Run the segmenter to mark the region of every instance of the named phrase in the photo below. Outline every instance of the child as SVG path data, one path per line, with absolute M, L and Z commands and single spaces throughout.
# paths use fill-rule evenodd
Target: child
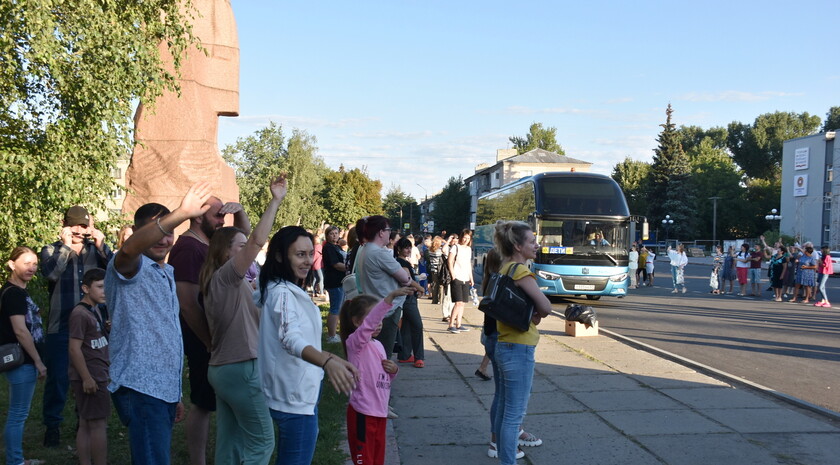
M 379 341 L 373 338 L 380 332 L 384 315 L 391 309 L 393 300 L 400 296 L 406 296 L 415 291 L 410 287 L 400 287 L 392 292 L 381 301 L 369 295 L 361 295 L 344 302 L 340 311 L 340 333 L 347 355 L 347 360 L 358 368 L 361 376 L 356 388 L 350 395 L 347 411 L 347 433 L 352 462 L 358 465 L 377 465 L 384 464 L 385 448 L 385 433 L 391 382 L 395 377 L 398 370 L 397 364 L 386 358 L 384 347 Z
M 107 465 L 107 421 L 110 416 L 110 398 L 107 388 L 109 377 L 109 356 L 108 341 L 109 323 L 99 310 L 99 305 L 105 303 L 105 270 L 97 268 L 88 271 L 84 274 L 81 289 L 85 295 L 73 310 L 69 318 L 69 356 L 70 362 L 69 377 L 76 401 L 79 420 L 76 441 L 79 462 L 84 465 L 92 464 L 97 465 Z

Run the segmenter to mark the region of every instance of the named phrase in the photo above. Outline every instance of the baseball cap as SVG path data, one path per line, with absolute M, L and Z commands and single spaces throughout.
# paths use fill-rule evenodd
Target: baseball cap
M 90 218 L 88 212 L 84 207 L 76 205 L 69 208 L 66 212 L 64 217 L 64 221 L 67 226 L 75 226 L 80 225 L 89 226 L 90 222 Z

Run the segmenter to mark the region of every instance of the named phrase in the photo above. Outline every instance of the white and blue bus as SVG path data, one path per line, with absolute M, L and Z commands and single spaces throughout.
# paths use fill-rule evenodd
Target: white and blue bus
M 617 183 L 608 176 L 591 173 L 553 172 L 539 174 L 525 178 L 482 196 L 478 200 L 474 237 L 475 271 L 480 282 L 486 252 L 493 247 L 494 226 L 497 220 L 517 220 L 529 223 L 536 234 L 541 249 L 530 269 L 536 274 L 539 287 L 547 296 L 584 296 L 595 301 L 602 296 L 625 296 L 629 282 L 628 258 L 631 239 L 635 229 L 623 192 Z

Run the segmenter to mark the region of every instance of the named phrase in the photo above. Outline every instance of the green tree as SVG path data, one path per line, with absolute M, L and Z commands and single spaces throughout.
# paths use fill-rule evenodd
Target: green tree
M 714 149 L 725 150 L 727 147 L 727 129 L 722 127 L 715 127 L 708 129 L 704 129 L 698 126 L 680 126 L 677 132 L 679 133 L 681 146 L 691 160 L 697 154 L 701 144 L 706 140 L 706 147 L 710 147 Z
M 613 169 L 612 178 L 617 182 L 624 192 L 631 214 L 643 215 L 647 214 L 649 202 L 648 195 L 650 188 L 650 176 L 651 164 L 641 161 L 633 160 L 627 156 L 623 161 L 618 163 Z
M 386 194 L 382 202 L 385 214 L 393 228 L 403 231 L 405 223 L 409 224 L 409 228 L 407 232 L 419 231 L 420 210 L 419 206 L 414 198 L 401 190 L 401 188 L 392 185 Z
M 655 199 L 649 204 L 648 219 L 655 222 L 660 221 L 666 214 L 671 216 L 675 223 L 670 236 L 674 238 L 684 238 L 694 233 L 695 218 L 692 212 L 694 206 L 695 198 L 692 185 L 689 180 L 691 172 L 688 158 L 681 146 L 681 136 L 677 131 L 672 119 L 673 110 L 669 104 L 666 110 L 666 122 L 659 126 L 663 128 L 657 139 L 659 145 L 654 151 L 653 162 L 651 168 L 651 187 L 649 191 L 649 199 Z
M 520 155 L 534 149 L 539 148 L 562 155 L 566 154 L 560 145 L 556 140 L 556 127 L 543 128 L 542 123 L 533 123 L 529 129 L 529 133 L 523 137 L 515 136 L 511 136 L 509 140 L 517 150 Z
M 743 237 L 739 232 L 744 229 L 744 215 L 749 213 L 745 210 L 743 201 L 744 189 L 741 183 L 743 173 L 732 160 L 726 151 L 720 148 L 709 139 L 705 139 L 692 150 L 691 163 L 691 179 L 696 195 L 696 204 L 692 207 L 696 221 L 695 237 L 699 239 L 725 239 Z M 720 197 L 717 201 L 717 230 L 715 235 L 712 231 L 714 220 L 714 202 L 710 197 Z
M 93 210 L 104 210 L 108 194 L 115 186 L 111 173 L 118 156 L 129 154 L 132 148 L 133 106 L 138 99 L 149 105 L 166 89 L 177 90 L 176 75 L 184 49 L 196 42 L 187 19 L 193 10 L 190 4 L 172 0 L 115 0 L 107 2 L 92 0 L 61 1 L 31 0 L 0 2 L 0 207 L 7 218 L 0 226 L 0 250 L 4 257 L 10 248 L 21 244 L 35 245 L 55 238 L 63 210 L 74 204 L 82 204 Z M 163 65 L 158 47 L 162 42 L 175 59 L 175 71 L 170 71 Z
M 317 193 L 321 192 L 324 177 L 328 170 L 317 153 L 316 139 L 302 130 L 292 129 L 292 136 L 286 141 L 281 125 L 271 122 L 268 127 L 256 131 L 254 135 L 239 139 L 233 144 L 226 146 L 222 151 L 223 157 L 236 171 L 237 183 L 240 188 L 240 201 L 251 218 L 259 218 L 268 202 L 269 198 L 266 188 L 267 181 L 283 172 L 288 174 L 288 192 L 275 221 L 275 228 L 290 225 L 300 225 L 306 228 L 317 228 L 325 218 L 325 213 Z
M 435 230 L 440 231 L 445 230 L 449 232 L 459 232 L 469 226 L 470 203 L 471 199 L 466 186 L 461 176 L 457 177 L 451 177 L 440 193 L 434 197 L 434 209 L 430 214 L 435 223 Z
M 840 130 L 840 106 L 835 106 L 830 108 L 826 115 L 826 118 L 823 125 L 821 132 L 826 132 L 836 130 Z
M 365 172 L 357 168 L 347 171 L 342 164 L 337 171 L 330 171 L 324 176 L 323 189 L 321 195 L 327 223 L 336 225 L 343 228 L 350 224 L 354 224 L 359 218 L 369 215 L 380 214 L 382 210 L 382 201 L 380 196 L 382 185 L 380 181 L 370 179 Z
M 798 114 L 791 112 L 776 112 L 761 115 L 757 117 L 752 125 L 739 122 L 729 123 L 727 145 L 734 160 L 749 178 L 755 178 L 769 180 L 779 183 L 784 140 L 807 136 L 816 133 L 820 124 L 820 119 L 817 115 L 811 116 L 806 112 Z

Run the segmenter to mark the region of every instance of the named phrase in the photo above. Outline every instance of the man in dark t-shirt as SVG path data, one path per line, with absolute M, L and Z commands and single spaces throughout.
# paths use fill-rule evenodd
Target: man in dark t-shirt
M 209 243 L 214 231 L 224 226 L 226 214 L 234 214 L 234 226 L 242 229 L 246 236 L 250 233 L 250 223 L 241 205 L 233 202 L 223 204 L 218 198 L 213 197 L 207 202 L 212 207 L 203 215 L 190 220 L 189 229 L 180 236 L 170 252 L 168 262 L 174 269 L 174 277 L 179 302 L 183 343 L 189 369 L 190 395 L 191 407 L 186 418 L 185 427 L 191 464 L 206 463 L 207 440 L 210 427 L 210 413 L 216 410 L 215 392 L 207 379 L 207 373 L 210 354 L 210 335 L 199 291 L 199 274 L 209 249 Z
M 764 255 L 759 244 L 755 244 L 753 250 L 750 254 L 751 262 L 750 260 L 749 278 L 752 295 L 756 296 L 760 296 L 760 287 L 761 279 L 760 275 L 761 269 L 761 265 Z
M 342 281 L 346 274 L 346 269 L 343 256 L 337 243 L 340 237 L 339 227 L 331 226 L 326 229 L 326 243 L 323 248 L 323 262 L 324 286 L 329 295 L 330 307 L 329 315 L 327 319 L 328 333 L 328 342 L 340 342 L 340 338 L 336 333 L 340 309 L 344 299 L 344 294 L 342 286 Z

